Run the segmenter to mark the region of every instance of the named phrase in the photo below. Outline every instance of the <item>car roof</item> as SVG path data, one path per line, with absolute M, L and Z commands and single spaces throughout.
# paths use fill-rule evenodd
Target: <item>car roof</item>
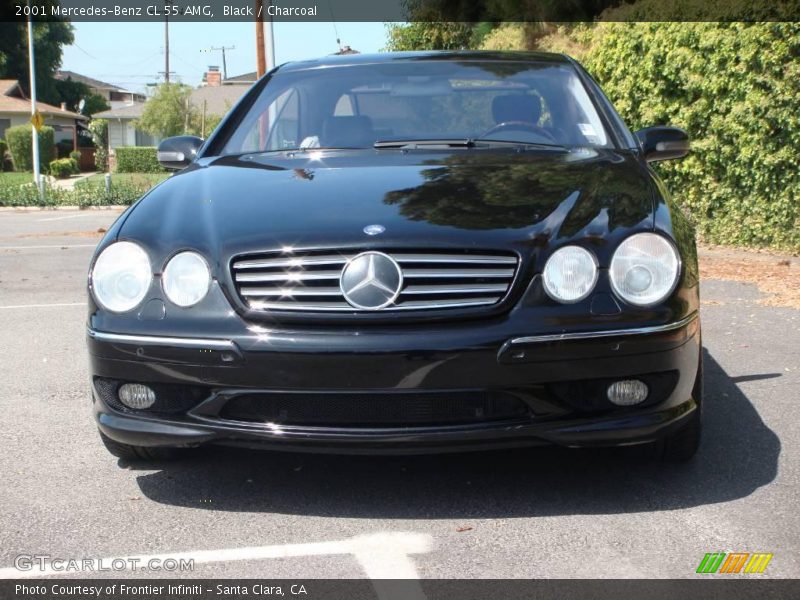
M 288 62 L 279 67 L 281 71 L 291 71 L 324 67 L 366 64 L 376 64 L 397 62 L 432 61 L 474 61 L 497 62 L 547 62 L 555 64 L 569 64 L 569 59 L 563 54 L 540 52 L 486 51 L 471 51 L 458 50 L 451 51 L 384 52 L 386 53 L 334 55 L 308 60 Z

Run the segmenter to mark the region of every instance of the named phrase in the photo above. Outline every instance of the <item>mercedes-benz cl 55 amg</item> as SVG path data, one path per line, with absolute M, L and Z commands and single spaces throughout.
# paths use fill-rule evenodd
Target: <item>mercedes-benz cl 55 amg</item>
M 156 459 L 180 448 L 214 443 L 290 450 L 353 453 L 430 452 L 550 444 L 572 447 L 640 446 L 665 459 L 686 460 L 695 453 L 700 437 L 702 382 L 697 263 L 693 230 L 650 165 L 657 160 L 680 158 L 690 150 L 685 132 L 662 124 L 631 133 L 596 83 L 575 61 L 561 55 L 526 53 L 428 52 L 334 57 L 284 64 L 257 81 L 206 140 L 187 136 L 165 139 L 157 149 L 160 163 L 178 172 L 143 196 L 122 214 L 100 242 L 90 266 L 88 333 L 94 411 L 102 439 L 113 455 L 130 459 Z

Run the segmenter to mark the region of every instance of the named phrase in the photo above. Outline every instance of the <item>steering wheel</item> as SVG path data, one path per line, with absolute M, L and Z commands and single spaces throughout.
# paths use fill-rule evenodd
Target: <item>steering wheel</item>
M 544 137 L 550 141 L 555 142 L 557 141 L 548 131 L 534 123 L 527 121 L 504 121 L 494 126 L 482 133 L 480 137 L 484 138 L 492 134 L 505 129 L 529 131 L 537 135 Z

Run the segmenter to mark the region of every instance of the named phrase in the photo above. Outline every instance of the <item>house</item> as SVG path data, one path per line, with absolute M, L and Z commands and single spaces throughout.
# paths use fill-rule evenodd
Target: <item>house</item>
M 55 74 L 55 78 L 61 80 L 70 80 L 81 83 L 87 86 L 91 92 L 104 98 L 112 109 L 130 105 L 136 103 L 144 103 L 146 99 L 146 95 L 139 93 L 130 91 L 119 87 L 109 83 L 103 82 L 71 71 L 61 70 Z
M 142 116 L 145 103 L 136 102 L 132 104 L 122 106 L 97 113 L 93 117 L 97 119 L 104 119 L 108 121 L 108 133 L 109 151 L 121 146 L 154 146 L 158 144 L 160 139 L 148 133 L 136 128 L 136 121 Z
M 191 105 L 202 114 L 224 116 L 232 107 L 248 90 L 255 81 L 255 73 L 251 81 L 250 74 L 243 75 L 223 80 L 217 66 L 209 66 L 208 70 L 203 77 L 204 84 L 191 91 L 190 99 Z
M 247 75 L 223 81 L 218 68 L 211 66 L 204 76 L 204 85 L 191 91 L 190 103 L 198 112 L 208 117 L 212 115 L 224 116 L 230 109 L 248 90 L 254 81 L 249 80 Z M 142 115 L 145 104 L 137 102 L 132 104 L 115 108 L 95 114 L 94 118 L 104 119 L 108 121 L 109 150 L 122 146 L 153 146 L 159 143 L 160 139 L 136 128 L 136 122 Z
M 25 95 L 17 80 L 6 80 L 0 79 L 0 139 L 5 138 L 5 131 L 10 127 L 27 124 L 31 121 L 31 106 L 30 101 Z M 54 129 L 54 142 L 57 144 L 64 141 L 71 141 L 73 149 L 77 149 L 77 138 L 79 125 L 89 120 L 83 115 L 66 110 L 65 106 L 57 107 L 41 102 L 37 102 L 37 108 L 44 118 L 44 124 Z

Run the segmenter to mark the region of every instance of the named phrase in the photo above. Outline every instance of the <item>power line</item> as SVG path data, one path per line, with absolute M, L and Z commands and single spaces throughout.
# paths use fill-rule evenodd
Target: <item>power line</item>
M 336 43 L 339 51 L 343 50 L 342 49 L 341 43 L 336 23 L 334 16 L 332 5 L 330 0 L 328 0 L 328 4 L 329 10 L 331 17 L 331 21 L 333 26 L 336 39 Z
M 237 47 L 233 46 L 227 47 L 223 46 L 219 47 L 212 47 L 205 49 L 200 50 L 201 53 L 208 53 L 217 51 L 221 51 L 222 56 L 223 72 L 223 80 L 227 79 L 226 50 L 233 50 Z

